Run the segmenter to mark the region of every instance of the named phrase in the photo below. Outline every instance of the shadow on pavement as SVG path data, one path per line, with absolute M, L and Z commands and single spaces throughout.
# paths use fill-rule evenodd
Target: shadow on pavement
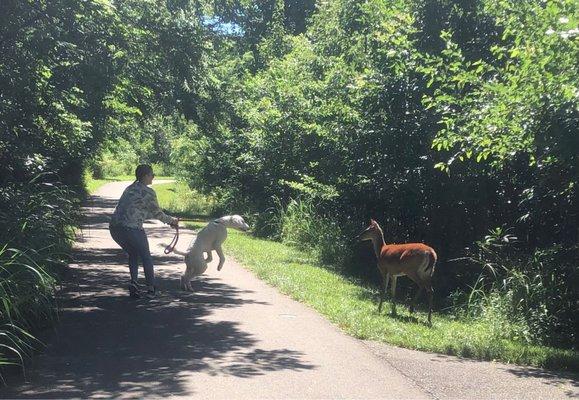
M 104 247 L 75 250 L 74 258 L 78 266 L 69 271 L 70 281 L 59 294 L 60 320 L 56 329 L 47 333 L 44 339 L 49 345 L 43 354 L 37 357 L 27 371 L 27 382 L 10 382 L 0 397 L 18 398 L 123 397 L 162 397 L 194 394 L 195 385 L 191 373 L 199 372 L 215 376 L 221 375 L 248 378 L 279 370 L 309 370 L 317 367 L 304 361 L 302 353 L 285 348 L 273 349 L 261 349 L 256 338 L 242 329 L 234 322 L 211 319 L 212 312 L 221 308 L 240 307 L 244 305 L 265 306 L 269 304 L 250 299 L 252 291 L 242 290 L 206 276 L 194 281 L 194 293 L 178 291 L 178 278 L 182 271 L 180 255 L 155 259 L 156 266 L 175 264 L 176 270 L 157 270 L 156 282 L 161 292 L 158 298 L 151 300 L 129 298 L 125 286 L 129 274 L 121 269 L 127 261 L 121 249 Z M 108 225 L 108 215 L 94 210 L 86 216 L 91 227 Z M 91 207 L 108 208 L 115 202 L 96 198 Z M 160 233 L 162 227 L 147 230 L 150 237 Z
M 579 377 L 577 374 L 558 371 L 551 371 L 530 367 L 519 367 L 506 369 L 504 370 L 520 378 L 541 378 L 545 384 L 558 387 L 567 384 L 571 385 L 574 389 L 579 388 Z M 565 393 L 571 398 L 577 398 L 577 390 L 570 390 Z

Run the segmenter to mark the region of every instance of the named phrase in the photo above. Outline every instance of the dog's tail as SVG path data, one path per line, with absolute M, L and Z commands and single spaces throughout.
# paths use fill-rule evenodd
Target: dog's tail
M 183 256 L 186 256 L 187 254 L 186 252 L 182 252 L 176 249 L 174 249 L 173 248 L 172 253 Z M 165 248 L 168 246 L 165 244 L 160 244 L 158 245 Z M 169 254 L 171 254 L 170 252 Z

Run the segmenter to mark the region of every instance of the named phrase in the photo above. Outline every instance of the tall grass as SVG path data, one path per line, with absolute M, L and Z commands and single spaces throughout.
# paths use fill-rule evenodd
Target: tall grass
M 462 294 L 454 294 L 455 312 L 470 318 L 482 319 L 493 325 L 497 331 L 531 344 L 548 345 L 566 348 L 578 348 L 577 339 L 576 324 L 578 316 L 576 305 L 577 297 L 576 281 L 577 277 L 576 248 L 566 250 L 557 245 L 547 249 L 537 249 L 530 254 L 517 250 L 518 239 L 502 228 L 497 228 L 490 231 L 483 240 L 476 242 L 476 253 L 464 259 L 480 267 L 480 273 L 470 291 Z
M 164 208 L 169 209 L 175 215 L 208 215 L 212 213 L 216 201 L 210 197 L 204 196 L 184 183 L 178 182 L 179 183 L 155 184 L 154 186 L 159 202 Z
M 41 324 L 54 318 L 55 303 L 54 296 L 55 278 L 32 257 L 38 258 L 38 253 L 30 255 L 23 251 L 13 248 L 9 248 L 5 245 L 0 251 L 0 297 L 2 301 L 0 305 L 0 365 L 23 365 L 24 358 L 30 355 L 39 343 L 33 335 L 28 333 Z
M 317 211 L 317 206 L 313 199 L 300 198 L 291 200 L 285 208 L 280 206 L 278 210 L 279 234 L 282 242 L 302 250 L 309 251 L 321 264 L 329 264 L 340 265 L 346 262 L 350 253 L 347 240 L 341 228 L 334 219 L 328 218 Z
M 58 183 L 40 182 L 43 176 L 26 184 L 11 184 L 0 188 L 0 222 L 3 228 L 0 235 L 0 365 L 24 365 L 24 361 L 40 344 L 33 334 L 39 329 L 51 323 L 56 315 L 55 289 L 58 277 L 67 261 L 67 252 L 73 237 L 72 227 L 77 217 L 78 203 L 77 197 L 74 193 Z

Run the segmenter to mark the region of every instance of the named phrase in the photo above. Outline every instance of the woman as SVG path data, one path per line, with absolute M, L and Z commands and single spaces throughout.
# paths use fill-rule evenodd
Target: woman
M 150 165 L 142 164 L 137 167 L 135 173 L 137 180 L 125 189 L 116 207 L 110 223 L 110 231 L 112 238 L 129 254 L 129 266 L 131 279 L 129 285 L 129 293 L 132 298 L 140 298 L 141 296 L 138 285 L 138 259 L 142 259 L 147 287 L 146 298 L 155 298 L 154 271 L 153 263 L 146 234 L 143 228 L 143 222 L 147 219 L 157 219 L 176 228 L 178 224 L 178 219 L 165 214 L 159 207 L 155 191 L 147 186 L 152 184 L 154 177 L 153 169 Z

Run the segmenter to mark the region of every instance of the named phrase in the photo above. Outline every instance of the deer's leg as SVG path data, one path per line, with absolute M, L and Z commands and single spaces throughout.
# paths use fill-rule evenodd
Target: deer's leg
M 386 292 L 389 281 L 389 274 L 387 274 L 381 273 L 382 277 L 381 282 L 381 293 L 378 310 L 380 314 L 381 311 L 382 305 Z
M 396 301 L 395 294 L 396 290 L 397 276 L 392 276 L 391 294 L 392 298 L 392 314 L 395 315 L 396 315 Z
M 431 324 L 431 317 L 433 302 L 433 290 L 432 286 L 425 287 L 428 294 L 429 305 L 428 322 L 430 326 Z
M 413 313 L 415 309 L 416 302 L 417 302 L 421 293 L 423 289 L 423 287 L 422 286 L 418 286 L 418 289 L 413 299 L 413 301 L 410 308 L 410 313 Z
M 415 309 L 416 303 L 417 302 L 422 291 L 424 287 L 424 286 L 418 275 L 418 274 L 409 272 L 407 275 L 417 286 L 418 288 L 409 309 L 410 313 L 413 313 Z

